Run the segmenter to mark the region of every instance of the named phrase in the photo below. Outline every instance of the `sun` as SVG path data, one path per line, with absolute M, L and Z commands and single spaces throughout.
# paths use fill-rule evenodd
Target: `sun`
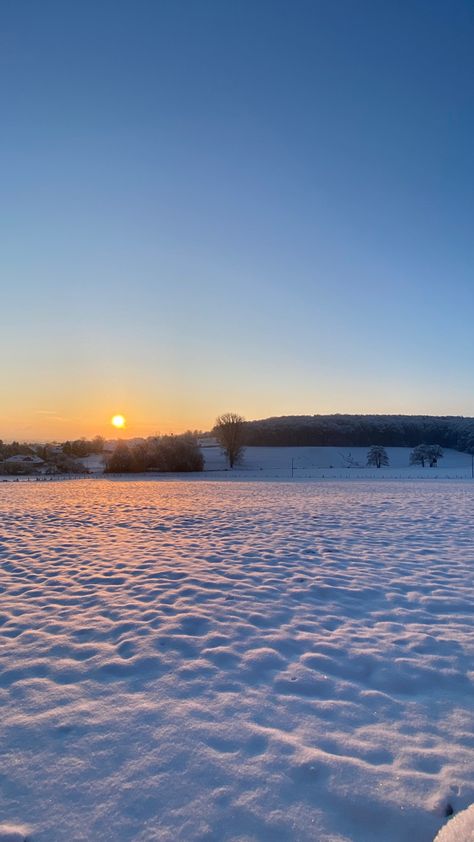
M 116 428 L 119 429 L 123 429 L 125 426 L 126 421 L 125 420 L 124 416 L 123 416 L 119 414 L 118 415 L 114 415 L 111 420 L 111 424 Z

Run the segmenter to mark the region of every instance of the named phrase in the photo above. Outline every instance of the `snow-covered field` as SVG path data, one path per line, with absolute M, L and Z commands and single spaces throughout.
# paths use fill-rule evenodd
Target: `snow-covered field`
M 451 806 L 456 813 L 474 801 L 473 611 L 474 601 L 474 486 L 467 482 L 155 482 L 90 480 L 58 483 L 8 483 L 0 487 L 0 695 L 1 715 L 0 820 L 35 842 L 284 842 L 432 842 Z
M 474 472 L 473 457 L 467 453 L 448 449 L 444 450 L 444 456 L 434 468 L 409 465 L 411 448 L 400 447 L 386 448 L 390 466 L 379 469 L 367 466 L 367 447 L 248 447 L 244 449 L 242 462 L 230 472 L 224 452 L 218 445 L 201 447 L 204 458 L 204 472 L 188 476 L 195 480 L 207 480 L 211 479 L 239 481 L 244 480 L 295 480 L 388 479 L 396 480 L 405 479 L 472 479 Z M 102 475 L 105 467 L 104 458 L 98 454 L 80 459 L 92 476 Z M 19 481 L 56 481 L 65 479 L 66 474 L 52 477 L 21 476 Z M 0 482 L 17 481 L 17 477 L 10 475 L 0 476 Z M 165 479 L 171 475 L 162 474 Z M 69 478 L 79 478 L 73 474 Z
M 366 466 L 368 447 L 249 447 L 245 449 L 242 464 L 233 470 L 242 478 L 309 479 L 422 479 L 445 478 L 452 479 L 471 478 L 473 466 L 471 454 L 448 449 L 444 450 L 444 456 L 435 468 L 412 466 L 408 463 L 413 448 L 399 447 L 387 447 L 386 451 L 389 459 L 389 467 L 378 469 Z M 206 472 L 220 472 L 226 468 L 226 459 L 218 446 L 203 447 Z

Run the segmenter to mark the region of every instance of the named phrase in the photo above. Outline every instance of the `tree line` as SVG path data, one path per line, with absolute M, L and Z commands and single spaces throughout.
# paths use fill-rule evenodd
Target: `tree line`
M 388 447 L 413 447 L 424 444 L 432 445 L 474 453 L 474 418 L 466 418 L 459 416 L 358 415 L 336 415 L 286 416 L 244 422 L 243 443 L 247 446 L 330 446 L 369 447 L 373 445 L 380 445 Z
M 12 456 L 21 455 L 32 455 L 36 452 L 33 446 L 27 443 L 21 443 L 17 441 L 14 441 L 10 443 L 6 443 L 0 440 L 0 460 L 6 459 Z
M 0 458 L 4 459 L 18 455 L 37 455 L 46 460 L 50 460 L 54 455 L 55 448 L 59 446 L 65 456 L 73 458 L 83 458 L 91 454 L 99 454 L 103 452 L 105 443 L 105 439 L 101 436 L 96 436 L 91 439 L 83 438 L 65 442 L 60 445 L 30 443 L 14 441 L 10 443 L 6 443 L 0 440 Z

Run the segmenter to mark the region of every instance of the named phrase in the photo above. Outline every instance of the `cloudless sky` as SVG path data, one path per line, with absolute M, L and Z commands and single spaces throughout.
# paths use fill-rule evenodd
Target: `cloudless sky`
M 119 411 L 127 417 L 129 435 L 210 427 L 219 411 L 236 410 L 250 418 L 297 413 L 352 412 L 400 412 L 474 415 L 474 5 L 468 0 L 43 0 L 0 0 L 0 231 L 1 299 L 0 438 L 57 438 L 108 432 L 110 416 Z

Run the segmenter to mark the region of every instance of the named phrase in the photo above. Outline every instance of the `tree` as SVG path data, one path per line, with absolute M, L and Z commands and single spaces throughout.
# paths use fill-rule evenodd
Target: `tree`
M 222 415 L 217 418 L 212 432 L 215 437 L 225 452 L 229 461 L 229 465 L 231 469 L 241 460 L 244 448 L 245 418 L 233 412 L 229 412 Z
M 126 443 L 120 442 L 111 455 L 107 463 L 106 472 L 111 473 L 125 473 L 133 471 L 133 457 L 129 447 Z
M 420 465 L 425 468 L 425 462 L 427 461 L 428 457 L 427 451 L 428 447 L 426 444 L 420 444 L 413 449 L 410 455 L 410 460 L 409 458 L 410 465 Z
M 91 452 L 97 454 L 104 452 L 105 438 L 97 434 L 91 442 Z
M 80 460 L 74 457 L 68 456 L 63 453 L 60 453 L 55 455 L 49 456 L 48 460 L 49 467 L 56 472 L 63 473 L 89 473 L 88 469 L 85 466 Z
M 430 445 L 427 450 L 429 462 L 429 467 L 436 467 L 439 459 L 443 458 L 443 452 L 442 448 L 438 445 Z
M 382 445 L 373 445 L 369 450 L 367 456 L 367 465 L 374 466 L 378 468 L 389 465 L 389 459 L 387 453 L 385 449 Z
M 106 471 L 110 473 L 141 473 L 146 471 L 181 472 L 187 472 L 202 471 L 204 460 L 196 438 L 191 433 L 175 436 L 171 435 L 159 437 L 152 437 L 144 441 L 128 444 L 120 442 L 108 461 Z
M 155 448 L 155 466 L 159 471 L 182 472 L 186 472 L 203 471 L 204 459 L 195 436 L 190 433 L 175 436 L 171 435 L 161 437 Z
M 444 457 L 442 449 L 439 445 L 433 445 L 421 444 L 414 448 L 410 456 L 410 464 L 414 465 L 419 464 L 424 468 L 427 461 L 430 467 L 436 467 L 439 459 Z

